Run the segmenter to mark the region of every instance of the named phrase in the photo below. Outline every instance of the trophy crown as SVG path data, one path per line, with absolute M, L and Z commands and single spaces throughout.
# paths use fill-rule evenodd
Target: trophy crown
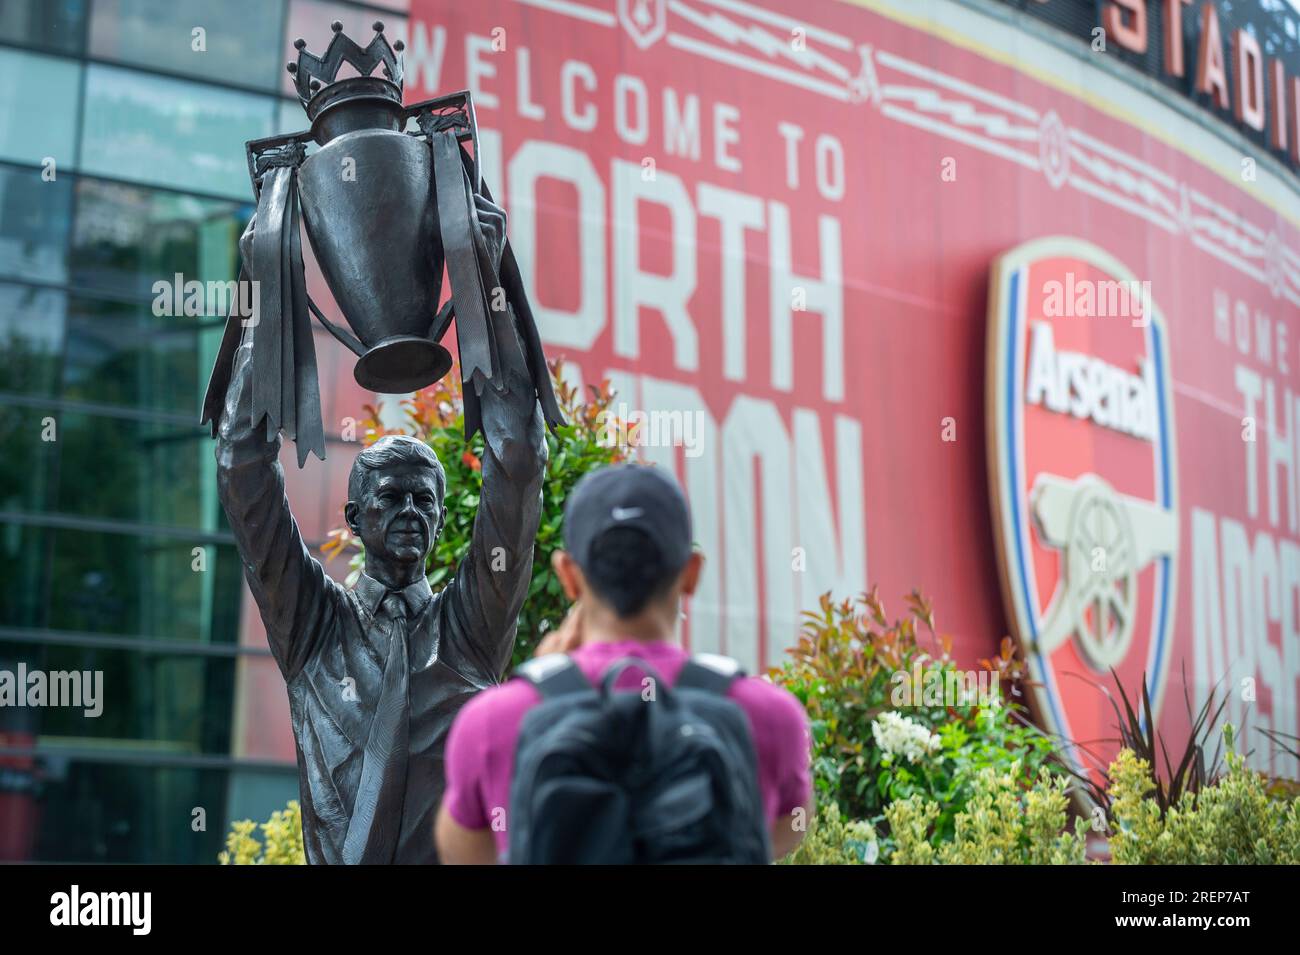
M 369 95 L 379 94 L 401 105 L 403 76 L 400 54 L 404 47 L 401 39 L 390 45 L 385 35 L 382 20 L 373 24 L 375 35 L 365 48 L 343 33 L 342 23 L 336 20 L 331 25 L 334 34 L 323 56 L 318 57 L 306 50 L 306 41 L 300 38 L 293 42 L 298 52 L 297 62 L 288 62 L 286 69 L 293 76 L 298 97 L 311 118 L 315 112 L 310 104 L 320 91 L 331 86 L 341 87 L 345 84 L 364 86 Z M 340 68 L 347 62 L 359 75 L 336 82 Z M 382 63 L 385 79 L 370 75 Z M 345 97 L 329 96 L 335 102 Z

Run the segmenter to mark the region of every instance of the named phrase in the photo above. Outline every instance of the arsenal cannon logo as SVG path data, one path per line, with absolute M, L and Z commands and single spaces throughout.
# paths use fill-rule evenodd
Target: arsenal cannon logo
M 1003 595 L 1010 626 L 1026 657 L 1033 682 L 1029 703 L 1042 727 L 1082 746 L 1073 753 L 1079 769 L 1103 767 L 1113 754 L 1097 742 L 1114 736 L 1113 711 L 1096 684 L 1112 686 L 1112 668 L 1127 691 L 1135 691 L 1143 680 L 1158 716 L 1171 649 L 1179 533 L 1174 431 L 1166 325 L 1150 294 L 1150 287 L 1103 250 L 1080 240 L 1056 237 L 1032 241 L 999 258 L 991 271 L 986 401 L 991 497 Z

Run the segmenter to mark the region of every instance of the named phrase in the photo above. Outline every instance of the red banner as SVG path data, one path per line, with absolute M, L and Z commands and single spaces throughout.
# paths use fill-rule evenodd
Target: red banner
M 920 587 L 967 665 L 1013 633 L 1051 686 L 1033 700 L 1042 721 L 1082 739 L 1110 734 L 1109 704 L 1087 681 L 1109 684 L 1111 664 L 1133 692 L 1145 676 L 1167 730 L 1185 728 L 1184 673 L 1195 706 L 1216 683 L 1231 694 L 1231 720 L 1297 734 L 1300 439 L 1296 398 L 1300 199 L 1294 175 L 1226 128 L 1122 70 L 1100 67 L 1085 45 L 953 2 L 672 0 L 415 0 L 410 21 L 388 31 L 404 38 L 408 103 L 467 86 L 477 106 L 485 178 L 504 205 L 549 354 L 565 356 L 575 378 L 614 380 L 624 416 L 642 421 L 643 456 L 673 468 L 689 493 L 708 570 L 685 626 L 691 647 L 733 654 L 752 670 L 777 663 L 820 592 L 849 596 L 876 582 L 887 599 Z M 1258 765 L 1295 772 L 1255 737 Z

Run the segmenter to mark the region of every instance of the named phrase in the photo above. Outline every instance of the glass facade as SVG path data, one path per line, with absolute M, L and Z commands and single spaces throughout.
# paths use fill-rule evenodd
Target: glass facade
M 231 818 L 265 818 L 297 793 L 292 759 L 239 756 L 240 674 L 262 674 L 270 663 L 263 646 L 240 638 L 242 582 L 232 538 L 216 499 L 212 444 L 196 417 L 225 317 L 157 315 L 157 282 L 226 282 L 236 277 L 238 237 L 253 210 L 244 153 L 245 140 L 303 128 L 307 123 L 282 78 L 297 24 L 310 24 L 313 44 L 336 17 L 354 29 L 382 17 L 395 37 L 405 33 L 402 0 L 366 4 L 276 0 L 5 0 L 0 10 L 0 559 L 0 671 L 90 671 L 102 674 L 102 712 L 93 718 L 77 707 L 0 707 L 0 860 L 213 863 Z

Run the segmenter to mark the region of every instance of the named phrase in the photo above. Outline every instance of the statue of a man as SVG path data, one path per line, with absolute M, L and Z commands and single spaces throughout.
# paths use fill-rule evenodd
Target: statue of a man
M 218 487 L 274 657 L 287 682 L 297 754 L 306 856 L 310 863 L 436 863 L 432 824 L 444 789 L 444 742 L 456 712 L 477 692 L 498 682 L 511 656 L 519 612 L 529 585 L 546 455 L 542 419 L 522 347 L 517 340 L 500 346 L 500 380 L 482 386 L 483 484 L 469 552 L 443 590 L 433 595 L 424 568 L 445 520 L 445 473 L 430 447 L 411 437 L 388 437 L 358 454 L 350 474 L 345 519 L 365 547 L 365 571 L 355 589 L 348 591 L 328 576 L 302 540 L 285 493 L 278 435 L 272 443 L 251 421 L 251 343 L 238 348 L 218 431 Z M 499 262 L 504 236 L 504 213 L 478 198 L 489 248 Z

